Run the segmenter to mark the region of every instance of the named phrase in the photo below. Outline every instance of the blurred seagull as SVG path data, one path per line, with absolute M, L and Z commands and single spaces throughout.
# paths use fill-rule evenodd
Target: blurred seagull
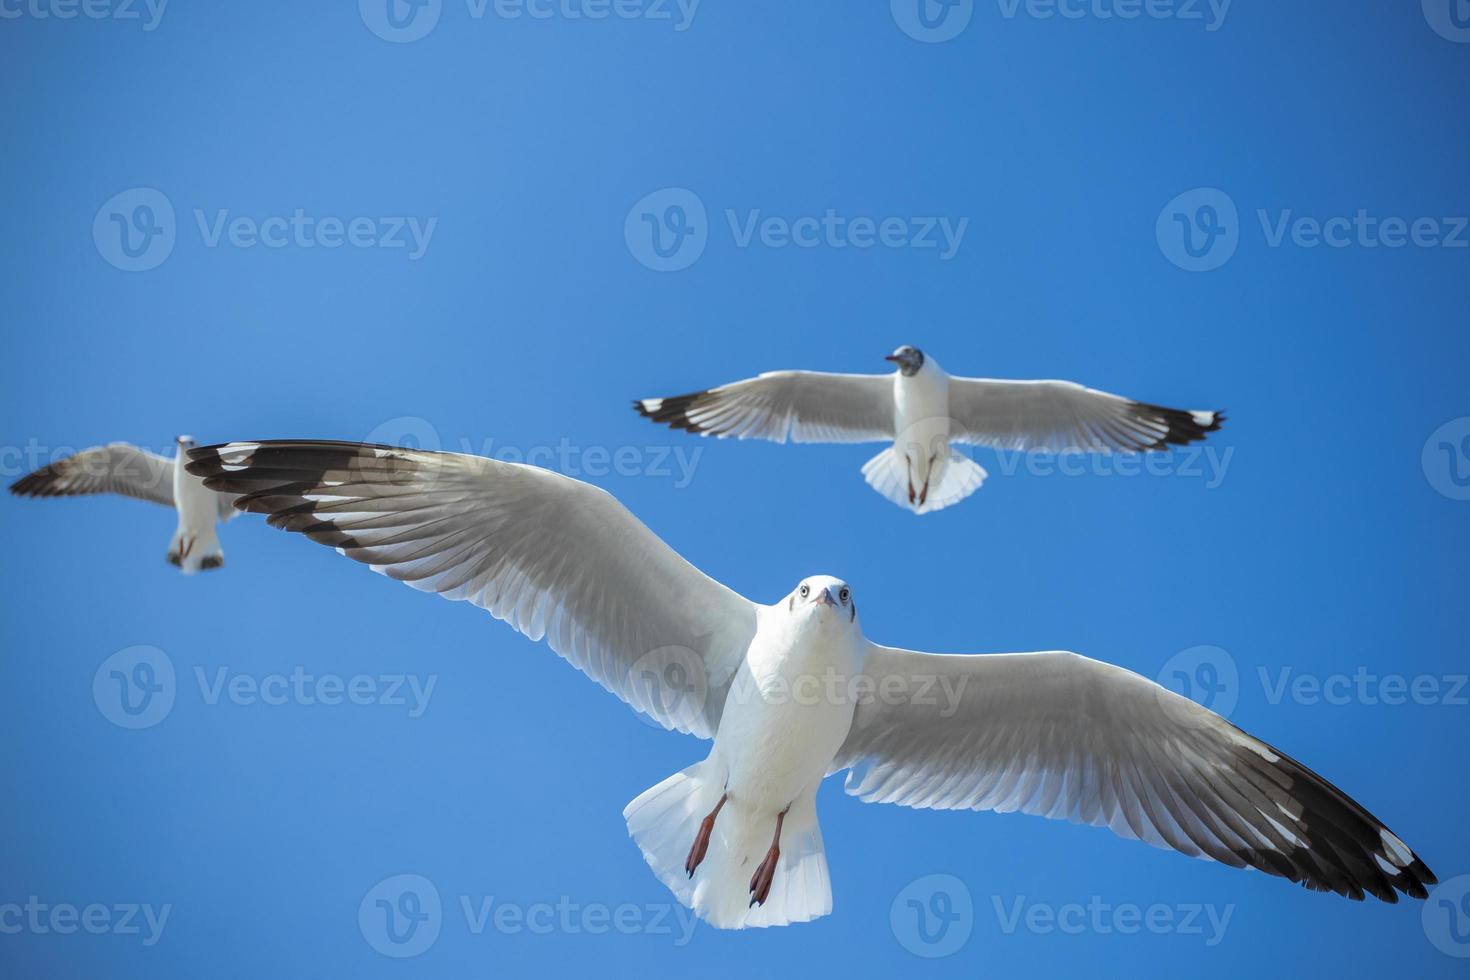
M 1315 773 L 1195 703 L 1129 671 L 1066 652 L 941 656 L 878 645 L 864 638 L 852 587 L 828 575 L 807 577 L 769 606 L 749 601 L 691 566 L 604 491 L 543 469 L 471 456 L 339 442 L 235 442 L 191 450 L 188 471 L 278 527 L 304 534 L 417 589 L 475 603 L 532 639 L 539 639 L 628 704 L 670 728 L 714 741 L 708 757 L 643 792 L 623 810 L 629 831 L 652 870 L 682 902 L 716 927 L 772 926 L 817 918 L 831 911 L 830 883 L 816 808 L 816 788 L 827 774 L 850 768 L 846 790 L 864 800 L 928 808 L 1017 811 L 1101 826 L 1159 847 L 1265 872 L 1353 898 L 1424 897 L 1435 876 L 1404 843 L 1358 804 Z M 584 805 L 570 777 L 562 804 Z
M 878 493 L 918 514 L 936 511 L 960 501 L 978 489 L 988 473 L 979 465 L 952 448 L 951 443 L 984 445 L 999 450 L 1059 452 L 1138 452 L 1191 443 L 1220 428 L 1222 412 L 1178 410 L 1127 399 L 1066 381 L 1012 381 L 951 376 L 919 349 L 905 344 L 884 358 L 898 367 L 892 376 L 779 371 L 685 395 L 637 400 L 633 407 L 645 418 L 702 435 L 811 443 L 892 441 L 893 445 L 866 462 L 861 473 Z
M 197 445 L 190 436 L 176 437 L 176 458 L 169 459 L 124 442 L 94 447 L 54 462 L 25 476 L 10 486 L 11 492 L 20 496 L 45 497 L 113 493 L 174 507 L 178 514 L 178 524 L 165 558 L 187 574 L 222 567 L 224 559 L 216 533 L 216 522 L 228 521 L 238 514 L 227 497 L 206 489 L 201 480 L 186 473 L 184 452 Z

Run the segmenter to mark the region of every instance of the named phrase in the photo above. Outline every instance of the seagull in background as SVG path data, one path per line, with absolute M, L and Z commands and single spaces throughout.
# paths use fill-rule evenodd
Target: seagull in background
M 988 473 L 977 463 L 951 447 L 956 443 L 1032 452 L 1142 452 L 1191 443 L 1220 428 L 1222 412 L 1181 410 L 1135 401 L 1062 380 L 1016 381 L 951 376 L 920 349 L 905 344 L 884 358 L 897 366 L 892 375 L 860 375 L 781 370 L 691 394 L 634 401 L 634 409 L 649 420 L 703 435 L 812 443 L 893 442 L 861 468 L 866 481 L 880 494 L 920 515 L 960 502 L 980 487 Z
M 202 481 L 184 471 L 185 452 L 197 444 L 191 436 L 183 435 L 176 437 L 176 456 L 172 460 L 124 442 L 94 447 L 56 461 L 25 476 L 9 486 L 13 494 L 32 497 L 49 497 L 112 493 L 174 507 L 178 515 L 178 524 L 165 558 L 185 574 L 220 568 L 225 560 L 216 533 L 216 523 L 230 520 L 239 513 L 225 496 L 205 488 Z
M 300 533 L 419 590 L 473 603 L 560 655 L 634 708 L 674 730 L 713 740 L 707 757 L 640 794 L 623 811 L 629 832 L 655 875 L 701 918 L 720 928 L 781 925 L 822 917 L 833 908 L 827 861 L 816 809 L 816 789 L 827 774 L 850 768 L 845 789 L 862 800 L 925 808 L 1016 811 L 1110 828 L 1117 835 L 1236 867 L 1250 867 L 1353 899 L 1423 897 L 1436 878 L 1404 842 L 1347 795 L 1304 766 L 1200 705 L 1130 671 L 1066 652 L 948 656 L 883 646 L 864 637 L 855 589 L 835 576 L 810 575 L 770 604 L 753 602 L 698 571 L 604 491 L 545 469 L 472 456 L 339 441 L 233 442 L 191 450 L 188 471 L 276 527 Z M 556 806 L 587 805 L 571 775 Z

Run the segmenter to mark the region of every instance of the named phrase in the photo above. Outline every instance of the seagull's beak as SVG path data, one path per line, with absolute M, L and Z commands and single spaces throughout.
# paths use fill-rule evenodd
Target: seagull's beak
M 812 600 L 814 604 L 821 604 L 830 606 L 834 606 L 837 604 L 830 589 L 823 589 L 821 593 Z
M 889 355 L 885 355 L 884 360 L 895 363 L 899 363 L 902 359 L 897 355 L 891 354 Z

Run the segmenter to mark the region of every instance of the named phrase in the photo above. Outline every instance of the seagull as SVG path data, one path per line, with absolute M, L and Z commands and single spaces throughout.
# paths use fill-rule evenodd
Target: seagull
M 1019 381 L 951 376 L 919 348 L 904 344 L 884 358 L 897 366 L 890 376 L 781 370 L 686 395 L 636 400 L 633 408 L 649 420 L 703 435 L 812 443 L 893 442 L 861 468 L 866 481 L 882 496 L 920 515 L 956 504 L 979 488 L 988 472 L 952 446 L 957 443 L 1031 452 L 1142 452 L 1202 440 L 1225 420 L 1222 412 L 1181 410 L 1140 402 L 1059 380 Z
M 176 456 L 172 460 L 122 441 L 94 447 L 56 461 L 25 476 L 10 486 L 10 491 L 19 496 L 44 497 L 113 493 L 174 507 L 178 513 L 178 524 L 165 557 L 185 574 L 223 567 L 224 557 L 216 533 L 216 523 L 228 521 L 240 513 L 231 506 L 230 498 L 206 489 L 200 480 L 184 472 L 185 452 L 197 444 L 191 436 L 183 435 L 176 437 Z
M 663 727 L 713 741 L 707 757 L 645 791 L 623 809 L 627 828 L 651 870 L 681 902 L 716 928 L 772 926 L 815 919 L 832 911 L 832 895 L 815 795 L 825 775 L 849 769 L 845 789 L 862 800 L 925 808 L 1015 811 L 1099 826 L 1161 848 L 1271 874 L 1354 899 L 1422 897 L 1437 878 L 1404 842 L 1347 795 L 1304 766 L 1200 705 L 1125 669 L 1068 652 L 944 655 L 883 646 L 864 637 L 855 590 L 839 577 L 809 575 L 769 605 L 753 602 L 695 569 L 605 491 L 544 469 L 475 456 L 345 442 L 235 442 L 191 450 L 188 471 L 278 528 L 299 532 L 416 589 L 474 603 L 533 640 L 545 639 L 555 652 Z

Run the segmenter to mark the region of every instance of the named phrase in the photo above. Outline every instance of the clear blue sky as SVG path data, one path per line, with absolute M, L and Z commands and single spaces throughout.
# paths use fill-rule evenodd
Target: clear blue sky
M 1063 17 L 982 0 L 959 35 L 938 44 L 904 4 L 715 2 L 653 18 L 514 17 L 445 0 L 425 37 L 403 43 L 376 3 L 168 4 L 159 21 L 54 17 L 52 0 L 5 1 L 1 26 L 6 378 L 0 397 L 7 483 L 25 456 L 114 440 L 407 436 L 492 452 L 572 445 L 580 472 L 610 470 L 589 447 L 625 455 L 599 482 L 700 568 L 763 602 L 814 572 L 850 580 L 873 639 L 922 649 L 971 652 L 1070 648 L 1156 677 L 1178 653 L 1235 671 L 1232 719 L 1338 783 L 1399 833 L 1444 880 L 1470 871 L 1464 767 L 1470 712 L 1453 678 L 1469 670 L 1463 609 L 1470 548 L 1463 475 L 1465 416 L 1467 248 L 1448 247 L 1468 194 L 1470 46 L 1435 32 L 1417 3 L 1241 3 L 1199 19 Z M 735 935 L 652 921 L 668 897 L 625 835 L 621 806 L 707 748 L 651 727 L 557 658 L 474 608 L 419 594 L 249 517 L 223 529 L 226 568 L 187 580 L 163 562 L 173 518 L 133 500 L 31 501 L 0 498 L 12 571 L 1 621 L 0 792 L 9 801 L 0 856 L 0 904 L 105 905 L 96 935 L 21 927 L 0 934 L 6 976 L 239 977 L 850 973 L 1232 975 L 1278 972 L 1457 974 L 1447 909 L 1426 931 L 1419 904 L 1357 904 L 1067 825 L 1014 815 L 921 812 L 859 804 L 830 779 L 819 801 L 834 881 L 835 913 L 814 925 Z M 982 451 L 990 482 L 961 506 L 917 520 L 868 490 L 857 471 L 874 448 L 712 443 L 653 428 L 627 402 L 788 367 L 877 372 L 896 344 L 917 343 L 957 374 L 1068 378 L 1162 404 L 1230 410 L 1208 456 L 1151 474 L 1011 472 Z M 173 708 L 155 726 L 128 731 L 101 713 L 92 686 L 105 659 L 136 645 L 158 648 L 175 670 Z M 413 960 L 380 956 L 358 924 L 378 882 L 421 874 L 440 894 L 439 936 Z M 433 686 L 427 705 L 255 703 L 237 687 L 296 672 L 316 678 L 403 675 Z M 904 890 L 929 874 L 973 908 L 968 937 L 944 959 L 903 926 Z M 666 188 L 687 188 L 706 214 L 664 272 L 634 203 Z M 127 903 L 171 909 L 157 942 L 117 930 Z M 530 910 L 561 904 L 552 933 L 495 927 L 494 909 Z M 1435 703 L 1383 704 L 1387 674 L 1436 682 Z M 1197 929 L 1115 929 L 1157 903 L 1176 924 L 1199 905 Z M 965 223 L 955 249 L 911 247 L 929 218 Z M 818 218 L 815 247 L 788 245 L 767 218 Z M 1439 246 L 1382 244 L 1397 217 Z M 864 222 L 888 219 L 894 246 L 861 247 Z M 1304 217 L 1333 225 L 1345 247 L 1316 245 Z M 624 902 L 636 931 L 591 932 Z M 647 206 L 672 243 L 668 195 Z M 700 454 L 683 480 L 670 451 Z

